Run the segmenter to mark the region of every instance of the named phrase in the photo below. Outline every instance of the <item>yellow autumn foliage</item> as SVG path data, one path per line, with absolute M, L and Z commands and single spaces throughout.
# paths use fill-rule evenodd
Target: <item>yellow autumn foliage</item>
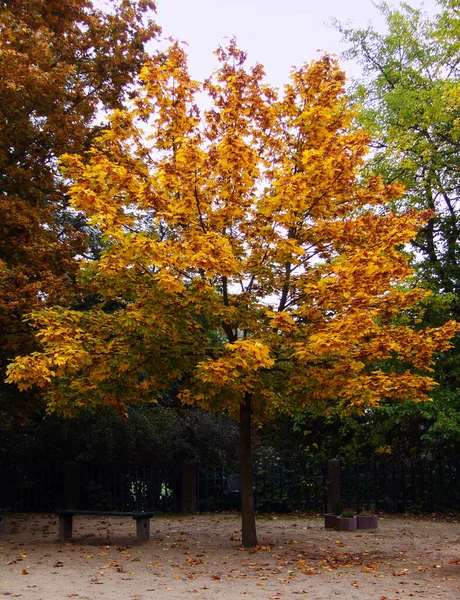
M 130 107 L 113 113 L 109 130 L 103 131 L 87 155 L 62 157 L 65 176 L 72 181 L 70 204 L 102 232 L 105 248 L 98 262 L 81 264 L 81 276 L 99 301 L 86 311 L 54 309 L 31 317 L 43 350 L 11 363 L 8 380 L 24 389 L 34 384 L 46 387 L 50 409 L 66 412 L 103 403 L 121 407 L 127 402 L 153 400 L 172 385 L 179 385 L 182 401 L 236 414 L 243 403 L 261 420 L 278 411 L 298 412 L 309 405 L 325 411 L 336 405 L 343 411 L 361 411 L 388 398 L 424 400 L 433 386 L 429 371 L 435 353 L 446 349 L 459 324 L 451 323 L 437 329 L 414 331 L 403 317 L 427 293 L 411 283 L 412 272 L 402 249 L 431 215 L 393 212 L 391 199 L 403 193 L 401 185 L 385 186 L 377 176 L 363 182 L 359 177 L 368 143 L 366 134 L 353 126 L 354 114 L 344 94 L 344 77 L 335 60 L 327 56 L 294 70 L 284 90 L 274 90 L 265 81 L 262 66 L 247 67 L 244 54 L 234 43 L 218 50 L 219 69 L 202 85 L 189 77 L 184 49 L 174 43 L 166 55 L 151 59 L 142 70 L 143 91 Z M 199 110 L 197 95 L 208 94 L 208 109 Z

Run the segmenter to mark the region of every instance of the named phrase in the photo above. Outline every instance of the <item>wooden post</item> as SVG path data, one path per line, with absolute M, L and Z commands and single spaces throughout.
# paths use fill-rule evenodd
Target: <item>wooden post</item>
M 196 483 L 196 463 L 187 463 L 183 465 L 182 474 L 182 480 L 181 509 L 183 513 L 196 514 L 197 510 Z
M 252 415 L 251 396 L 246 392 L 244 400 L 240 406 L 240 419 L 239 423 L 240 439 L 240 463 L 241 485 L 241 503 L 242 525 L 242 545 L 246 547 L 256 547 L 257 541 L 255 515 L 255 508 L 253 490 L 253 470 L 251 444 L 251 429 Z
M 340 470 L 340 460 L 336 459 L 332 459 L 328 461 L 328 479 L 327 502 L 327 513 L 338 515 L 340 515 L 342 509 L 341 502 Z
M 79 464 L 76 462 L 66 462 L 64 468 L 64 506 L 66 510 L 77 510 L 79 507 L 80 484 L 79 486 Z
M 73 516 L 71 515 L 59 515 L 59 539 L 64 542 L 68 541 L 72 538 L 72 534 Z
M 136 528 L 137 540 L 140 542 L 144 542 L 149 540 L 150 536 L 150 518 L 136 518 Z

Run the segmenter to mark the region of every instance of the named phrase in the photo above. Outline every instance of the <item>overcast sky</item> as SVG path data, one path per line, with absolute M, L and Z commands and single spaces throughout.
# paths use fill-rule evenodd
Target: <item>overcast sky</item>
M 170 36 L 188 42 L 189 67 L 192 77 L 201 81 L 216 68 L 216 60 L 212 53 L 220 45 L 225 45 L 230 37 L 236 36 L 239 47 L 247 52 L 250 63 L 261 62 L 265 67 L 271 85 L 280 86 L 286 82 L 291 67 L 311 61 L 324 51 L 338 55 L 346 48 L 340 41 L 341 35 L 326 23 L 334 17 L 344 23 L 349 22 L 356 26 L 364 26 L 370 22 L 377 28 L 383 27 L 383 18 L 370 0 L 157 0 L 157 20 L 163 29 L 163 37 Z M 359 70 L 352 65 L 342 63 L 349 75 L 359 75 Z M 433 8 L 434 0 L 425 0 L 424 6 Z M 411 5 L 420 6 L 420 0 L 410 0 Z

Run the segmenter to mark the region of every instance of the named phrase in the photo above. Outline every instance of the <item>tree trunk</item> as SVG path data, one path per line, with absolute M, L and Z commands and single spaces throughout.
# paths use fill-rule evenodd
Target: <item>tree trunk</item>
M 253 471 L 251 447 L 251 422 L 252 418 L 251 395 L 246 392 L 244 400 L 240 407 L 240 463 L 241 485 L 241 501 L 242 523 L 242 545 L 246 547 L 253 547 L 257 545 L 257 540 L 255 518 L 255 511 L 253 491 Z

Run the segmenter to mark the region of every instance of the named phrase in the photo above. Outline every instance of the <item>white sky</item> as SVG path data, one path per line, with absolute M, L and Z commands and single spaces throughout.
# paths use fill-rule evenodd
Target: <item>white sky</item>
M 326 51 L 338 56 L 345 48 L 339 33 L 327 24 L 333 16 L 343 23 L 349 22 L 354 27 L 364 27 L 370 22 L 377 28 L 382 28 L 384 21 L 380 13 L 370 0 L 157 0 L 157 21 L 163 30 L 163 38 L 172 37 L 188 43 L 189 69 L 192 77 L 200 81 L 209 76 L 217 66 L 213 52 L 220 45 L 225 45 L 230 37 L 236 36 L 239 47 L 248 52 L 248 59 L 251 64 L 259 62 L 265 66 L 269 83 L 278 87 L 286 82 L 291 68 L 313 60 Z M 360 70 L 355 66 L 341 61 L 349 76 L 357 76 Z M 427 10 L 432 9 L 436 0 L 425 0 L 424 5 Z M 421 0 L 408 0 L 415 7 L 421 6 Z M 396 0 L 390 4 L 400 4 Z

